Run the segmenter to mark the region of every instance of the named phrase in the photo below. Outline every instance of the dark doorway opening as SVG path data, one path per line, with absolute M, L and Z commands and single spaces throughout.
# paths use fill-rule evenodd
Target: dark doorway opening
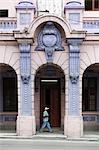
M 96 131 L 94 132 L 98 131 L 99 131 L 99 123 L 98 119 L 99 113 L 99 91 L 98 93 L 99 89 L 99 64 L 97 63 L 90 65 L 84 72 L 82 80 L 83 81 L 82 84 L 82 109 L 84 124 L 84 131 L 93 131 L 91 132 Z
M 15 132 L 16 130 L 16 122 L 18 111 L 18 101 L 17 84 L 17 75 L 14 69 L 10 66 L 6 64 L 0 64 L 0 133 L 1 131 L 3 132 L 7 131 L 8 132 Z
M 58 79 L 49 79 L 45 80 L 47 79 L 43 80 L 41 78 L 41 83 L 40 88 L 41 86 L 40 95 L 41 101 L 40 106 L 41 110 L 40 108 L 41 111 L 40 114 L 41 114 L 40 119 L 42 123 L 42 117 L 43 111 L 45 106 L 49 107 L 50 122 L 53 128 L 54 127 L 60 127 L 61 122 L 60 124 L 60 122 L 61 118 L 60 120 L 61 116 L 60 118 L 61 114 L 60 105 L 61 105 L 60 100 L 60 80 Z
M 17 93 L 17 79 L 14 77 L 7 77 L 3 78 L 3 111 L 6 112 L 10 112 L 8 111 L 13 112 L 18 112 L 18 107 L 17 102 L 18 104 Z

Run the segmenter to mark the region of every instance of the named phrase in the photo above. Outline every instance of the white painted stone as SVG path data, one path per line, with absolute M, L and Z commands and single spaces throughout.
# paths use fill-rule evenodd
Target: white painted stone
M 75 116 L 65 116 L 64 121 L 64 134 L 69 138 L 78 138 L 82 136 L 83 134 L 83 122 L 82 117 L 78 116 L 79 117 Z
M 17 135 L 22 136 L 32 136 L 36 133 L 36 129 L 35 118 L 34 116 L 18 116 L 17 119 Z
M 46 14 L 50 14 L 48 13 L 56 15 L 61 16 L 61 15 L 63 11 L 63 0 L 39 0 L 37 1 L 38 9 L 38 13 L 39 15 Z M 50 12 L 46 12 L 46 10 L 48 11 Z

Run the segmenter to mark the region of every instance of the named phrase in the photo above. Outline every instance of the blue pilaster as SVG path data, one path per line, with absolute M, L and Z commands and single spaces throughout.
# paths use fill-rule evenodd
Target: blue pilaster
M 21 73 L 20 71 L 21 77 L 21 115 L 26 116 L 31 116 L 32 114 L 32 107 L 31 92 L 31 68 L 30 70 L 31 66 L 31 48 L 30 44 L 24 43 L 23 43 L 19 45 L 20 51 L 20 65 L 21 71 L 20 69 Z
M 69 110 L 69 115 L 74 116 L 79 116 L 80 112 L 80 96 L 79 81 L 79 77 L 80 61 L 80 56 L 79 58 L 80 49 L 79 45 L 81 44 L 82 40 L 80 39 L 70 39 L 68 40 L 69 50 L 69 106 L 68 110 L 69 108 L 68 112 Z

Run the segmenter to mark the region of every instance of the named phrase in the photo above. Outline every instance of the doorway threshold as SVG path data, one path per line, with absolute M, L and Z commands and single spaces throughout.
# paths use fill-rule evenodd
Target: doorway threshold
M 64 134 L 63 130 L 59 128 L 56 127 L 51 129 L 54 131 L 51 133 L 47 131 L 49 130 L 46 129 L 42 132 L 37 131 L 36 135 L 34 136 L 40 138 L 45 138 L 50 139 L 48 138 L 53 139 L 53 138 L 57 139 L 55 138 L 63 139 L 67 138 Z
M 54 133 L 46 132 L 41 132 L 43 133 L 38 132 L 37 133 L 34 137 L 42 139 L 63 139 L 67 138 L 64 134 L 60 133 L 58 133 L 52 132 Z

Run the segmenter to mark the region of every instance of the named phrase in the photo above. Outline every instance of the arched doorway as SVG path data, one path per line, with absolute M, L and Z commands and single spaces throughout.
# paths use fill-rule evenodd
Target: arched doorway
M 5 131 L 10 132 L 14 131 L 15 133 L 16 127 L 16 120 L 18 109 L 18 104 L 17 87 L 17 76 L 13 68 L 8 65 L 4 64 L 0 64 L 0 131 L 5 132 Z
M 94 64 L 90 66 L 85 70 L 85 71 L 83 75 L 82 90 L 82 109 L 83 113 L 84 127 L 84 131 L 90 131 L 88 130 L 92 131 L 99 130 L 99 91 L 98 93 L 99 89 L 99 64 Z
M 49 64 L 44 65 L 39 68 L 36 74 L 35 81 L 35 103 L 37 126 L 38 124 L 39 128 L 42 122 L 42 114 L 45 106 L 49 107 L 50 120 L 52 127 L 63 128 L 64 122 L 64 114 L 65 92 L 65 79 L 64 74 L 62 70 L 59 66 L 52 64 L 49 63 Z M 36 100 L 36 97 L 38 97 L 39 101 L 39 104 Z M 39 92 L 39 96 L 36 95 L 38 95 Z M 39 107 L 39 108 L 36 107 L 40 106 Z M 39 119 L 39 123 L 38 121 Z
M 41 116 L 41 122 L 42 120 L 42 114 L 45 106 L 47 106 L 49 108 L 50 118 L 51 125 L 54 127 L 60 127 L 60 83 L 59 79 L 41 79 L 41 85 L 40 96 L 41 104 L 40 102 L 41 114 L 40 112 Z

